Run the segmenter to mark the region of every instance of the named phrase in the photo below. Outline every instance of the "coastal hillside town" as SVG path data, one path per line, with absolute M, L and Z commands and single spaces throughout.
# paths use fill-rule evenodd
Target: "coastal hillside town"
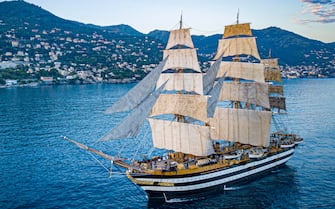
M 149 70 L 153 68 L 158 61 L 152 58 L 160 56 L 152 56 L 160 53 L 158 51 L 163 49 L 162 44 L 154 40 L 147 37 L 129 37 L 125 36 L 121 37 L 113 38 L 95 32 L 91 34 L 85 34 L 75 33 L 57 28 L 53 28 L 50 30 L 41 30 L 37 28 L 29 29 L 29 23 L 25 23 L 25 37 L 20 37 L 15 29 L 11 29 L 4 34 L 5 38 L 1 37 L 0 61 L 1 75 L 10 79 L 16 79 L 20 82 L 27 82 L 32 81 L 45 83 L 47 77 L 47 83 L 68 83 L 125 82 L 131 82 L 134 80 L 141 79 Z M 0 19 L 0 25 L 4 23 Z M 5 82 L 0 80 L 1 85 Z M 52 77 L 52 82 L 49 81 Z
M 135 82 L 141 79 L 156 66 L 162 58 L 162 51 L 167 40 L 150 34 L 142 34 L 129 26 L 124 25 L 105 27 L 84 24 L 59 18 L 37 6 L 22 1 L 0 2 L 0 86 L 18 86 L 48 84 L 81 84 L 104 83 L 126 83 Z M 335 44 L 321 44 L 296 35 L 283 44 L 294 47 L 294 42 L 303 40 L 310 48 L 302 50 L 299 44 L 296 53 L 289 50 L 278 55 L 282 78 L 320 78 L 335 77 Z M 201 68 L 205 73 L 215 53 L 218 39 L 212 37 L 194 36 Z M 265 44 L 270 42 L 268 33 L 275 29 L 277 34 L 283 30 L 274 28 L 256 31 L 260 54 L 266 59 L 268 49 Z M 297 63 L 284 57 L 290 53 L 294 55 Z

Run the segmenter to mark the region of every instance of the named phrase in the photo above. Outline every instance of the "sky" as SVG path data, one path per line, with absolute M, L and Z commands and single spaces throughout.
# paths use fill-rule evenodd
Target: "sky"
M 197 35 L 205 35 L 222 34 L 225 25 L 236 23 L 238 10 L 239 12 L 239 23 L 250 22 L 253 29 L 263 29 L 271 26 L 275 26 L 298 34 L 308 38 L 318 40 L 326 43 L 335 42 L 335 0 L 205 0 L 108 0 L 25 0 L 28 2 L 42 7 L 55 15 L 65 19 L 71 20 L 103 26 L 126 24 L 143 33 L 147 33 L 155 29 L 164 30 L 171 30 L 177 28 L 181 14 L 183 15 L 183 26 L 192 28 L 191 33 Z

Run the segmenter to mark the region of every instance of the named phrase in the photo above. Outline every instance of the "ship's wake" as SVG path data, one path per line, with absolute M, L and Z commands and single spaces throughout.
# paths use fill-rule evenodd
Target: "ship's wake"
M 242 188 L 242 186 L 238 186 L 230 187 L 224 186 L 224 191 L 229 191 L 238 190 Z

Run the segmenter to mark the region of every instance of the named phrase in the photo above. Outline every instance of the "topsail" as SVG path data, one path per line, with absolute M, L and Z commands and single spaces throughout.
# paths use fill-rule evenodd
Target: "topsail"
M 244 54 L 253 56 L 259 60 L 260 60 L 260 58 L 257 47 L 255 37 L 238 37 L 240 38 L 223 39 L 219 40 L 219 44 L 218 46 L 217 53 L 214 59 L 215 60 L 219 58 L 222 53 L 224 57 L 228 56 L 232 56 Z
M 242 23 L 244 24 L 239 24 L 229 25 L 225 26 L 225 28 L 223 38 L 226 38 L 240 36 L 246 35 L 244 36 L 252 36 L 251 28 L 250 27 L 250 23 Z
M 190 48 L 194 48 L 193 41 L 192 41 L 189 28 L 184 28 L 186 29 L 179 29 L 170 31 L 170 33 L 166 49 L 170 49 L 179 45 L 185 46 Z

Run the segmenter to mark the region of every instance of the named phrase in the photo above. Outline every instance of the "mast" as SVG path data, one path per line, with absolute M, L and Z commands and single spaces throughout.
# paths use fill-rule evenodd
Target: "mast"
M 203 73 L 201 72 L 195 48 L 191 37 L 189 28 L 182 28 L 183 23 L 181 15 L 179 28 L 175 30 L 171 30 L 166 48 L 163 52 L 163 62 L 152 72 L 147 77 L 147 82 L 140 82 L 121 99 L 120 103 L 115 103 L 125 105 L 129 102 L 134 103 L 128 107 L 122 109 L 132 109 L 133 111 L 120 123 L 102 137 L 100 141 L 112 140 L 118 138 L 132 138 L 137 136 L 140 127 L 146 118 L 149 121 L 152 132 L 153 145 L 157 148 L 161 148 L 198 156 L 207 156 L 214 153 L 210 133 L 210 127 L 189 122 L 186 122 L 186 117 L 205 124 L 208 120 L 208 103 L 212 104 L 216 102 L 212 99 L 219 97 L 219 92 L 209 100 L 210 97 L 204 95 L 203 80 Z M 117 112 L 121 109 L 114 106 L 106 112 Z M 156 87 L 152 93 L 151 89 L 153 82 Z M 212 77 L 206 79 L 207 85 L 211 86 L 208 82 Z M 218 62 L 215 66 L 217 71 L 219 67 Z M 221 90 L 221 86 L 214 85 Z M 140 91 L 137 96 L 135 90 Z
M 195 48 L 194 47 L 189 28 L 183 28 L 183 20 L 181 15 L 178 29 L 170 31 L 168 42 L 163 54 L 163 58 L 168 57 L 168 60 L 157 82 L 158 87 L 161 83 L 167 81 L 165 92 L 161 94 L 151 111 L 151 115 L 148 119 L 151 127 L 154 147 L 161 148 L 198 156 L 207 156 L 214 153 L 212 142 L 210 136 L 210 127 L 203 125 L 208 121 L 207 110 L 209 97 L 204 95 L 203 78 L 203 73 L 201 72 Z M 211 79 L 209 77 L 206 81 L 208 86 L 212 86 L 207 81 Z M 196 125 L 195 121 L 200 121 Z
M 182 29 L 182 11 L 181 13 L 180 21 L 180 25 L 179 29 Z
M 183 116 L 178 114 L 174 116 L 176 117 L 178 122 L 182 122 L 183 120 Z M 182 28 L 182 23 L 183 25 L 182 18 L 182 11 L 181 13 L 180 21 L 180 25 L 179 29 L 181 30 Z M 181 68 L 177 70 L 178 73 L 182 73 L 183 71 L 183 69 Z M 182 47 L 179 43 L 178 45 L 178 49 L 181 49 Z M 180 91 L 178 91 L 178 94 L 180 94 Z
M 227 101 L 233 104 L 228 107 L 217 106 L 215 111 L 214 116 L 210 121 L 212 127 L 211 132 L 211 137 L 216 140 L 224 140 L 257 146 L 269 146 L 269 141 L 271 120 L 272 112 L 264 110 L 264 108 L 269 108 L 268 86 L 265 82 L 264 75 L 264 65 L 258 62 L 248 62 L 249 57 L 260 60 L 255 37 L 251 33 L 250 23 L 239 23 L 239 12 L 238 10 L 236 24 L 225 26 L 223 37 L 219 41 L 217 52 L 214 60 L 220 59 L 219 56 L 223 57 L 217 77 L 227 74 L 225 76 L 232 78 L 231 82 L 226 82 L 223 84 L 219 98 L 220 101 Z M 242 78 L 246 82 L 241 82 Z
M 236 54 L 234 58 L 235 63 L 236 62 L 240 62 L 240 58 L 238 54 Z M 235 110 L 236 109 L 238 109 L 240 104 L 238 101 L 234 101 Z M 239 10 L 238 8 L 236 23 L 238 26 L 239 22 Z M 233 79 L 235 84 L 238 84 L 239 82 L 239 78 L 235 78 Z M 236 36 L 239 37 L 239 35 Z

